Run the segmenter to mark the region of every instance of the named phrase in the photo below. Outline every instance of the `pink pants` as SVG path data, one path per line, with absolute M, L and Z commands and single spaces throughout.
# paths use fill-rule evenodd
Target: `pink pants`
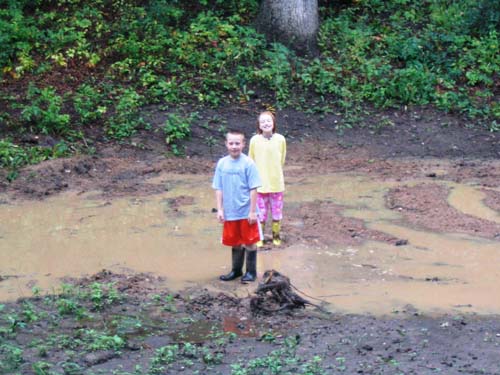
M 273 221 L 278 221 L 282 220 L 283 200 L 284 192 L 277 192 L 275 193 L 258 193 L 257 198 L 257 204 L 259 211 L 258 218 L 260 222 L 266 222 L 267 220 L 269 209 L 271 213 Z

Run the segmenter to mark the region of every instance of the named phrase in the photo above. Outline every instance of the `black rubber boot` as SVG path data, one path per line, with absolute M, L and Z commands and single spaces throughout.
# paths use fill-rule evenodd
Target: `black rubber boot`
M 220 276 L 220 280 L 225 281 L 229 281 L 233 280 L 242 275 L 242 270 L 244 261 L 245 249 L 241 247 L 232 247 L 232 270 L 228 274 Z
M 257 275 L 256 268 L 256 259 L 257 251 L 248 251 L 247 249 L 246 254 L 246 271 L 245 275 L 241 278 L 241 282 L 250 282 L 255 281 Z

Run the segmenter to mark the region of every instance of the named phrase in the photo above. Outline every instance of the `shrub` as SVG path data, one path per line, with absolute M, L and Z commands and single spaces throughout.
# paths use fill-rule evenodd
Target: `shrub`
M 118 101 L 115 107 L 115 113 L 108 119 L 107 128 L 107 134 L 116 139 L 122 139 L 130 136 L 136 133 L 137 129 L 142 125 L 146 124 L 140 113 L 140 108 L 142 104 L 143 97 L 132 88 L 129 88 L 124 90 L 122 94 L 118 96 Z
M 100 91 L 94 87 L 87 84 L 81 84 L 73 97 L 73 105 L 76 112 L 79 116 L 79 124 L 84 125 L 101 119 L 107 110 L 106 106 L 102 105 L 102 95 Z
M 28 89 L 26 98 L 30 104 L 21 105 L 22 110 L 21 115 L 22 120 L 38 131 L 44 134 L 59 134 L 61 135 L 70 133 L 70 115 L 61 113 L 63 102 L 62 96 L 57 95 L 53 87 L 49 86 L 39 90 L 34 84 L 30 83 Z

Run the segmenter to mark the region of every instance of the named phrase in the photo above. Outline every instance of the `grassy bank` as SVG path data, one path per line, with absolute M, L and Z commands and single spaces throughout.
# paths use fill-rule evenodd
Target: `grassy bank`
M 216 107 L 222 104 L 244 105 L 249 102 L 267 108 L 293 107 L 308 112 L 335 112 L 343 116 L 345 127 L 359 126 L 370 111 L 393 107 L 423 105 L 467 117 L 474 126 L 498 132 L 500 112 L 498 84 L 500 67 L 499 44 L 500 4 L 492 0 L 451 2 L 443 0 L 431 0 L 417 3 L 408 0 L 321 2 L 321 26 L 318 39 L 320 55 L 313 58 L 301 58 L 281 44 L 270 44 L 252 27 L 259 6 L 256 0 L 234 1 L 205 0 L 196 3 L 171 0 L 145 1 L 123 0 L 103 0 L 90 2 L 76 0 L 26 1 L 2 1 L 0 12 L 0 63 L 2 88 L 0 92 L 0 122 L 2 126 L 0 149 L 0 165 L 10 170 L 9 178 L 15 178 L 17 169 L 24 165 L 77 152 L 92 152 L 92 139 L 88 137 L 89 129 L 101 131 L 109 140 L 125 141 L 140 129 L 151 129 L 143 114 L 143 107 L 157 104 L 172 115 L 162 128 L 167 143 L 172 145 L 190 135 L 190 128 L 197 121 L 184 108 Z M 46 144 L 26 141 L 27 135 L 46 135 L 54 139 Z

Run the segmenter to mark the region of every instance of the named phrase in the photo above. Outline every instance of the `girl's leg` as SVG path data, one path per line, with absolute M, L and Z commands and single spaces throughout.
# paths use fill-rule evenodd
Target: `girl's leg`
M 261 221 L 263 222 L 260 222 L 261 239 L 257 242 L 256 247 L 259 248 L 263 247 L 264 243 L 264 239 L 265 225 L 265 221 Z
M 281 241 L 280 231 L 281 229 L 281 221 L 273 221 L 272 225 L 272 229 L 273 245 L 278 246 L 280 246 L 282 242 Z
M 258 219 L 260 223 L 261 227 L 262 235 L 262 240 L 258 241 L 256 245 L 258 248 L 263 247 L 264 243 L 265 228 L 265 224 L 267 220 L 267 213 L 269 209 L 270 203 L 269 194 L 263 193 L 258 193 L 257 196 L 257 204 L 259 211 Z
M 281 245 L 281 234 L 280 236 L 281 228 L 281 224 L 283 208 L 283 192 L 278 193 L 272 193 L 270 197 L 272 219 L 273 219 L 272 225 L 272 229 L 273 243 L 276 247 Z

